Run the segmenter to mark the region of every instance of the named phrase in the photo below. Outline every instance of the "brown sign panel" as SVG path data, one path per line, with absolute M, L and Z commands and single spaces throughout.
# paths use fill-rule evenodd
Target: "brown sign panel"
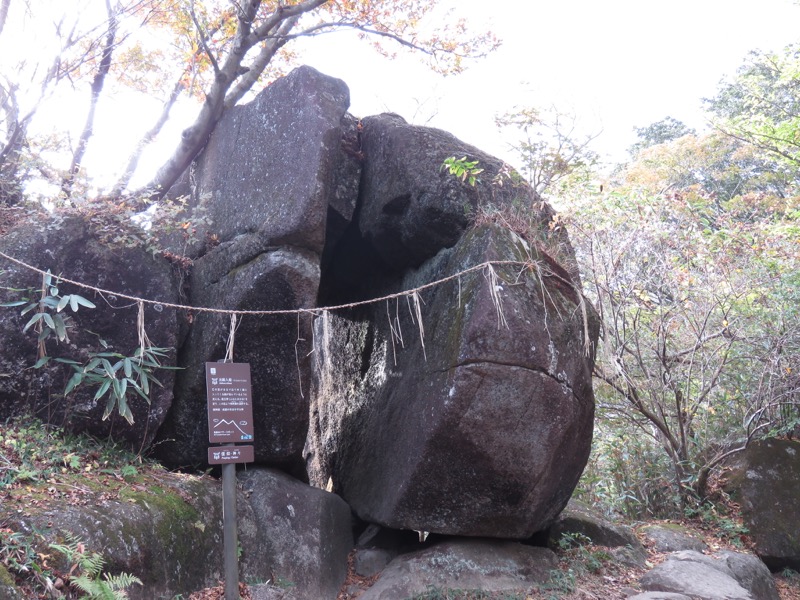
M 248 363 L 206 363 L 206 373 L 209 439 L 210 443 L 232 443 L 244 441 L 253 441 L 254 437 L 250 367 Z
M 244 446 L 228 446 L 212 447 L 208 448 L 208 464 L 250 463 L 254 461 L 254 448 L 251 444 Z

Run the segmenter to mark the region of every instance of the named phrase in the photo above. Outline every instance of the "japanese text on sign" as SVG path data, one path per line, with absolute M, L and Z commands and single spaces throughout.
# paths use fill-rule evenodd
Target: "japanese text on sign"
M 209 442 L 214 443 L 227 443 L 243 441 L 252 441 L 254 437 L 254 430 L 252 412 L 252 396 L 249 363 L 206 363 L 206 375 L 208 410 Z

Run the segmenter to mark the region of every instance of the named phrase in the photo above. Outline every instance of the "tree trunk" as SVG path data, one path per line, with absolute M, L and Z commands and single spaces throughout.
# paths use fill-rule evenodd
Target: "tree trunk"
M 207 97 L 194 124 L 182 132 L 180 143 L 170 158 L 161 167 L 152 181 L 145 190 L 151 200 L 158 200 L 164 196 L 204 147 L 211 133 L 222 115 L 223 110 L 225 85 L 215 83 Z
M 152 143 L 168 120 L 172 108 L 182 92 L 187 88 L 182 76 L 172 89 L 172 91 L 162 107 L 162 111 L 158 119 L 151 129 L 146 132 L 129 157 L 124 170 L 120 177 L 110 190 L 108 195 L 112 197 L 119 197 L 128 185 L 137 167 L 142 154 L 147 147 Z
M 106 0 L 106 6 L 108 18 L 108 28 L 99 66 L 91 85 L 91 97 L 88 115 L 82 132 L 75 149 L 69 171 L 62 180 L 61 189 L 65 199 L 69 199 L 72 194 L 75 179 L 80 170 L 82 161 L 89 141 L 92 136 L 97 105 L 105 82 L 106 77 L 110 70 L 113 52 L 116 40 L 117 22 L 117 13 L 111 8 L 110 0 Z
M 11 206 L 19 203 L 23 199 L 22 187 L 19 176 L 20 164 L 20 154 L 25 145 L 26 137 L 24 124 L 18 122 L 6 146 L 0 152 L 0 205 Z
M 216 57 L 211 57 L 216 76 L 198 116 L 194 123 L 182 133 L 181 139 L 174 153 L 160 169 L 152 181 L 143 191 L 153 201 L 163 197 L 205 146 L 209 137 L 228 105 L 226 97 L 231 86 L 246 73 L 245 85 L 234 88 L 232 99 L 241 97 L 253 84 L 277 51 L 289 40 L 288 35 L 300 15 L 311 11 L 331 0 L 305 0 L 293 5 L 279 4 L 272 14 L 266 17 L 256 28 L 252 27 L 262 0 L 251 0 L 241 6 L 236 33 L 230 51 L 221 65 L 217 64 Z M 259 57 L 247 68 L 243 69 L 242 60 L 252 48 L 261 42 L 265 43 Z
M 0 203 L 9 206 L 19 203 L 22 199 L 22 188 L 19 176 L 20 162 L 20 156 L 26 142 L 27 120 L 19 120 L 19 111 L 16 99 L 16 86 L 11 86 L 9 90 L 0 90 L 0 99 L 2 99 L 2 109 L 5 114 L 6 126 L 8 139 L 5 144 L 0 150 Z

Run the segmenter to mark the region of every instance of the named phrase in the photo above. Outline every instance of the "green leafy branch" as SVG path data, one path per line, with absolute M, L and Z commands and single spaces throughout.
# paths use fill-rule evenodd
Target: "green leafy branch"
M 24 327 L 23 333 L 32 328 L 37 333 L 38 351 L 37 361 L 34 367 L 39 368 L 47 364 L 49 360 L 46 350 L 45 341 L 54 335 L 59 342 L 69 341 L 68 330 L 71 326 L 71 317 L 64 312 L 68 306 L 75 314 L 81 305 L 88 308 L 95 308 L 94 304 L 86 298 L 76 294 L 61 295 L 58 286 L 59 279 L 49 271 L 43 276 L 40 300 L 32 300 L 28 298 L 0 304 L 3 307 L 11 307 L 24 306 L 21 315 L 25 315 L 34 312 Z
M 161 364 L 161 359 L 167 356 L 169 349 L 155 347 L 145 342 L 130 356 L 110 351 L 107 343 L 100 339 L 103 352 L 89 352 L 89 361 L 83 363 L 67 358 L 54 358 L 55 362 L 69 365 L 74 371 L 64 390 L 65 397 L 83 384 L 97 387 L 93 401 L 99 401 L 106 397 L 106 406 L 102 417 L 105 421 L 117 407 L 118 412 L 130 425 L 135 421 L 129 405 L 129 397 L 139 395 L 150 405 L 150 393 L 153 385 L 163 386 L 154 375 L 155 369 L 176 369 Z M 51 358 L 47 353 L 45 341 L 53 335 L 59 342 L 69 341 L 68 330 L 72 327 L 71 318 L 65 310 L 68 306 L 74 314 L 80 307 L 97 308 L 92 302 L 77 294 L 61 295 L 58 285 L 59 279 L 48 271 L 43 277 L 39 301 L 26 298 L 1 304 L 2 307 L 23 307 L 21 315 L 33 314 L 23 328 L 23 332 L 33 329 L 37 334 L 37 360 L 33 367 L 41 368 L 47 365 Z M 10 289 L 16 293 L 24 290 Z
M 477 176 L 485 170 L 482 168 L 476 168 L 480 161 L 468 161 L 466 156 L 459 158 L 452 156 L 445 159 L 440 167 L 440 171 L 446 169 L 452 175 L 458 178 L 463 182 L 467 182 L 471 186 L 475 186 L 480 180 Z
M 139 395 L 150 405 L 150 394 L 153 384 L 162 387 L 161 382 L 154 375 L 154 369 L 174 369 L 178 367 L 163 366 L 159 360 L 167 356 L 169 349 L 150 346 L 138 347 L 131 357 L 120 353 L 108 351 L 90 354 L 89 361 L 85 364 L 69 359 L 56 359 L 57 361 L 70 365 L 74 371 L 65 388 L 64 395 L 67 395 L 84 383 L 98 387 L 93 400 L 98 401 L 107 395 L 106 404 L 102 419 L 106 420 L 116 407 L 120 415 L 130 424 L 135 423 L 128 401 L 128 395 Z M 100 343 L 107 350 L 108 344 L 101 338 Z

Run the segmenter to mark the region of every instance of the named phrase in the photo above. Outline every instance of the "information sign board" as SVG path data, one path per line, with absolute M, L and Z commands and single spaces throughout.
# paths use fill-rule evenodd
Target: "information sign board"
M 232 443 L 246 441 L 253 441 L 254 437 L 250 367 L 248 363 L 206 363 L 206 377 L 209 439 L 210 443 Z
M 208 447 L 208 464 L 250 463 L 254 462 L 254 448 L 252 445 L 238 446 L 229 445 L 227 446 Z

